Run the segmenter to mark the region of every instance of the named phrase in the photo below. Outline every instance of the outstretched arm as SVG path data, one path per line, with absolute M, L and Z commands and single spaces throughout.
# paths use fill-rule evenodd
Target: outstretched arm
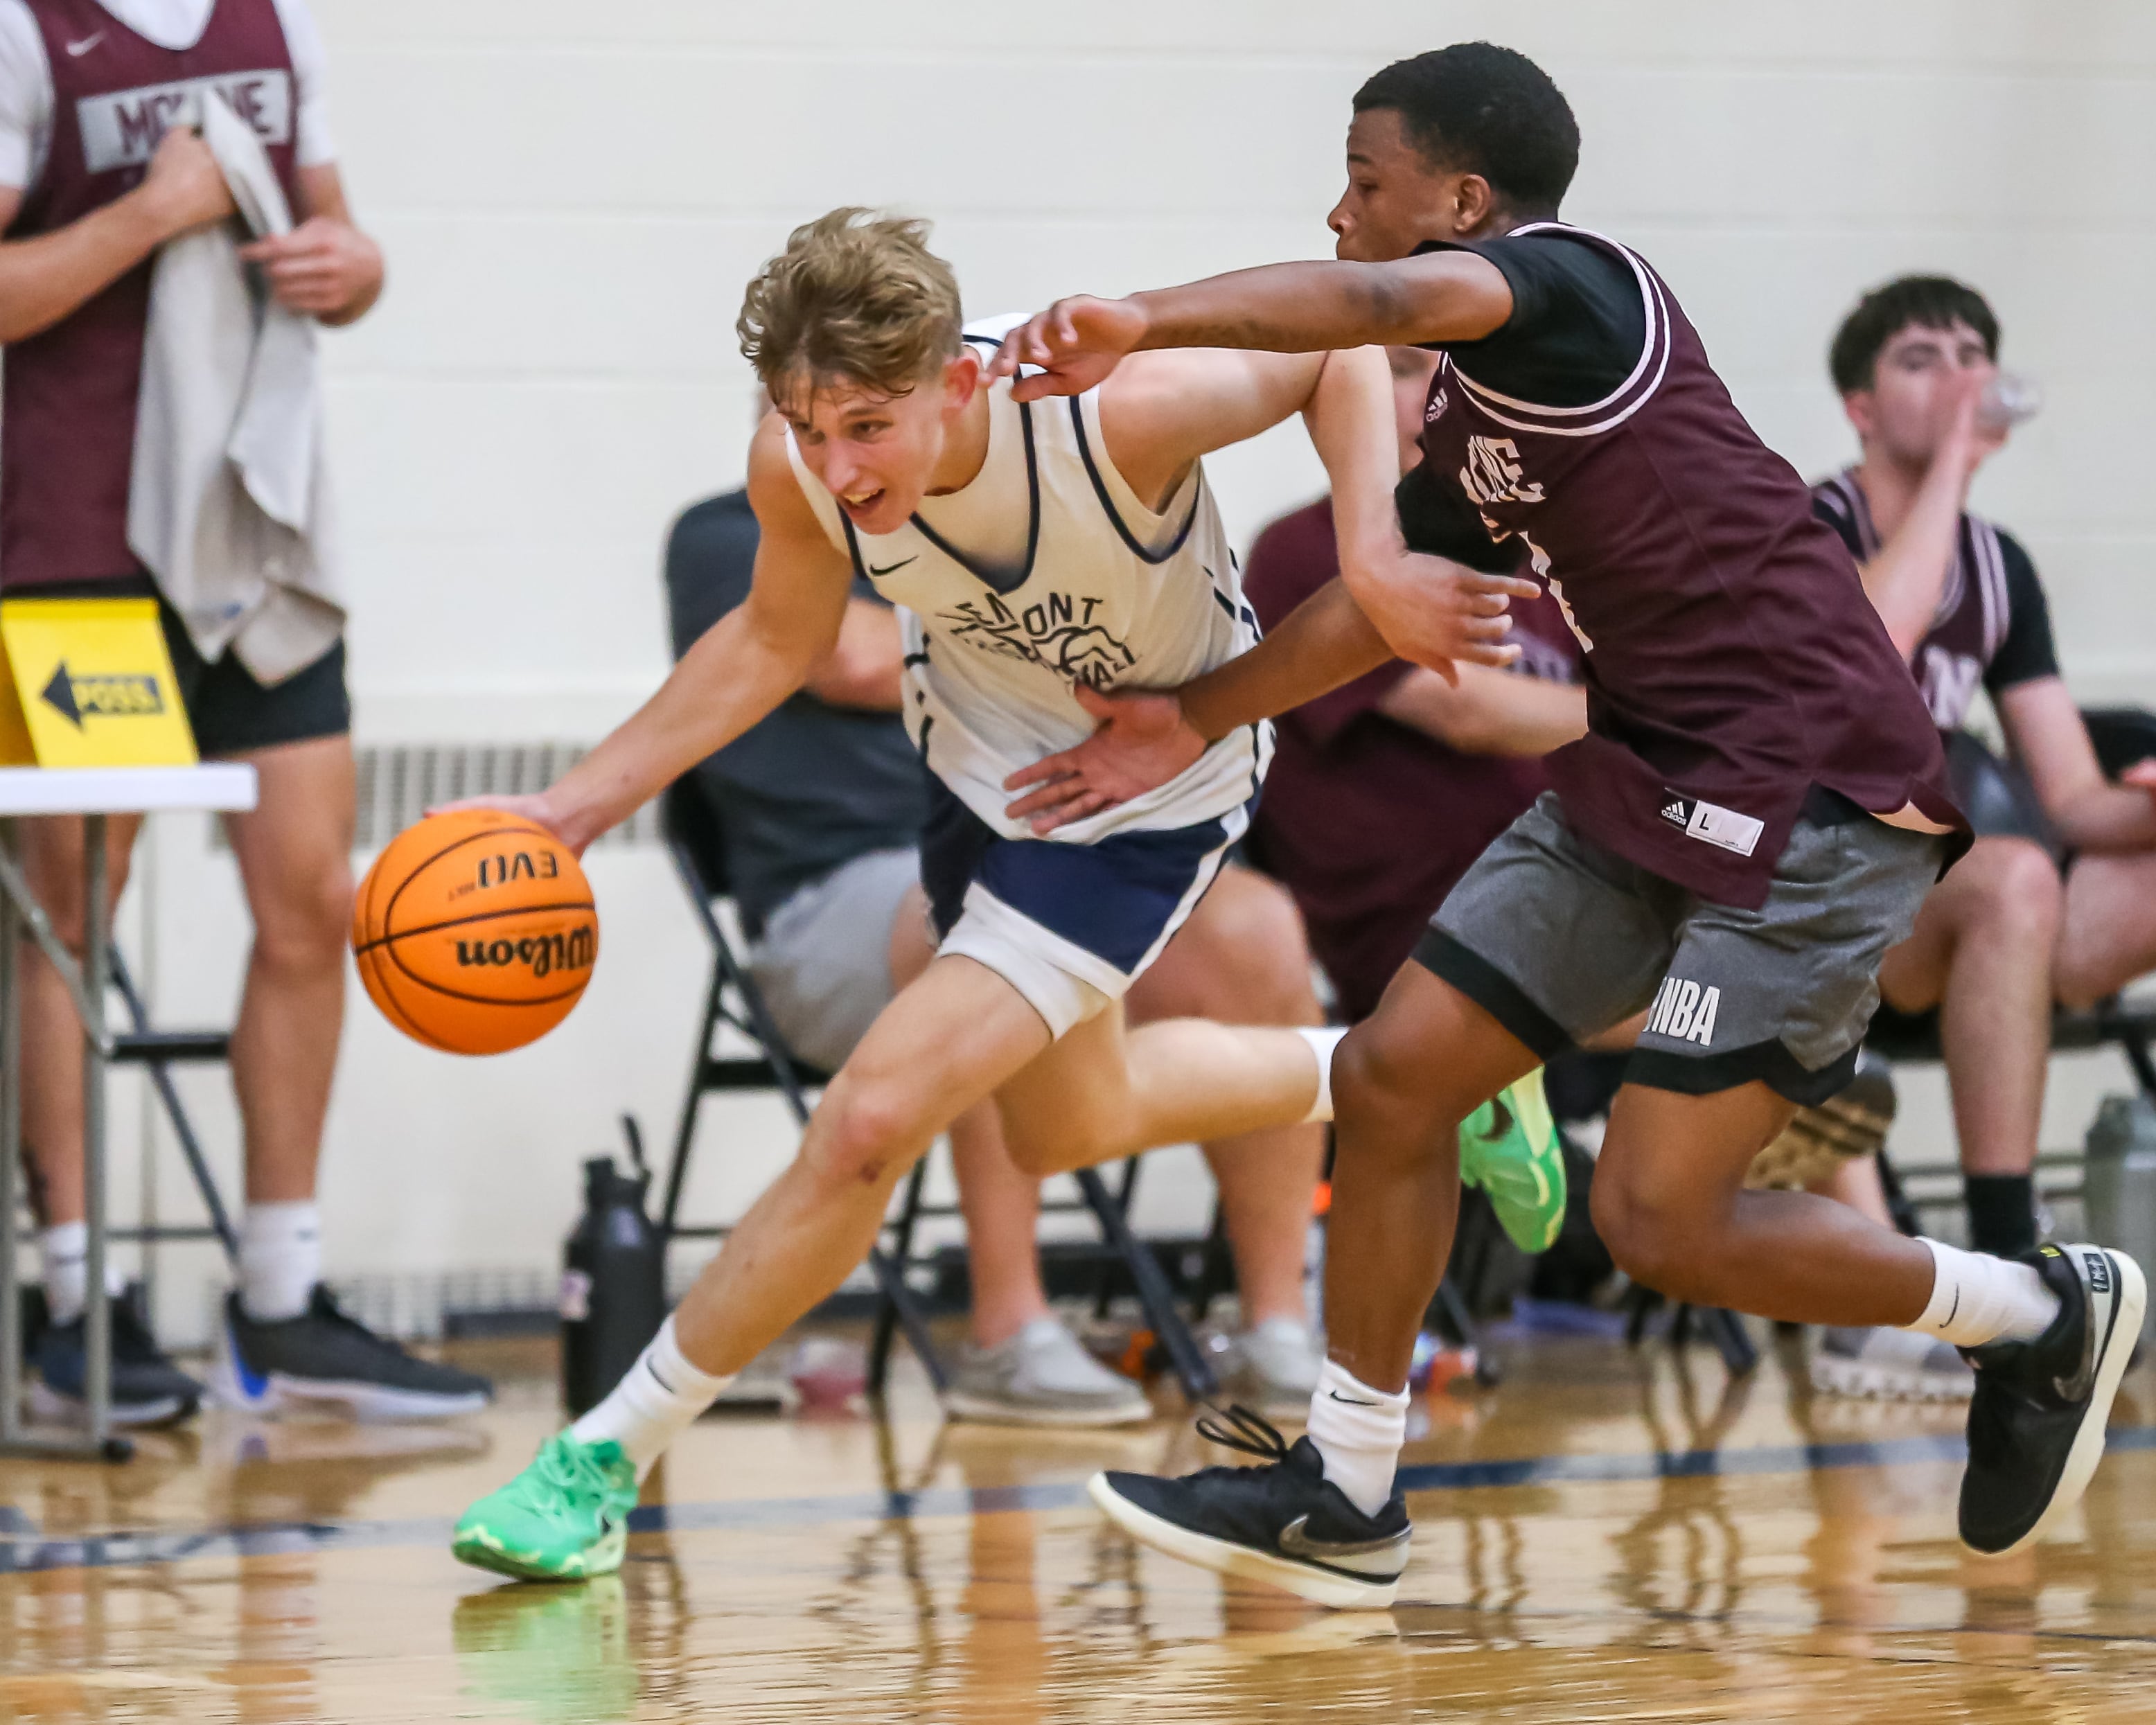
M 1173 691 L 1099 692 L 1082 685 L 1075 692 L 1099 726 L 1083 743 L 1022 768 L 1004 780 L 1005 790 L 1021 794 L 1005 811 L 1043 834 L 1123 803 L 1167 783 L 1195 762 L 1209 744 L 1242 726 L 1286 712 L 1362 675 L 1395 656 L 1340 578 L 1336 578 L 1306 600 L 1257 646 Z M 1501 629 L 1504 625 L 1502 595 L 1482 598 Z M 1462 667 L 1494 678 L 1504 673 Z
M 1532 597 L 1534 584 L 1512 578 L 1487 576 L 1407 552 L 1392 494 L 1400 475 L 1389 369 L 1381 349 L 1367 348 L 1288 355 L 1214 349 L 1143 354 L 1117 371 L 1100 391 L 1100 414 L 1107 455 L 1148 506 L 1162 508 L 1201 456 L 1257 434 L 1300 412 L 1332 484 L 1332 516 L 1342 572 L 1348 589 L 1395 655 L 1450 675 L 1455 660 L 1502 667 L 1516 655 L 1503 642 L 1507 598 Z
M 1058 301 L 1009 335 L 991 367 L 993 376 L 1014 375 L 1021 365 L 1040 367 L 1040 374 L 1019 380 L 1013 392 L 1022 400 L 1080 393 L 1101 382 L 1126 355 L 1148 349 L 1204 347 L 1300 353 L 1367 346 L 1476 340 L 1498 329 L 1512 313 L 1512 290 L 1496 266 L 1473 253 L 1446 250 L 1386 263 L 1309 262 L 1268 265 L 1112 300 L 1079 295 Z
M 1517 757 L 1538 757 L 1584 735 L 1587 727 L 1585 691 L 1581 687 L 1532 675 L 1466 666 L 1452 684 L 1419 669 L 1401 678 L 1378 701 L 1379 711 L 1462 753 Z
M 851 582 L 848 562 L 824 535 L 791 471 L 778 417 L 769 415 L 752 446 L 748 490 L 762 529 L 750 598 L 699 638 L 654 696 L 552 788 L 538 795 L 475 798 L 453 806 L 505 807 L 540 822 L 576 852 L 628 816 L 684 772 L 748 729 L 804 682 L 838 643 Z
M 1291 708 L 1368 671 L 1394 655 L 1337 578 L 1299 605 L 1259 646 L 1176 690 L 1101 692 L 1081 683 L 1073 692 L 1099 725 L 1086 742 L 1014 772 L 1004 783 L 1015 798 L 1005 813 L 1043 834 L 1132 799 L 1168 782 L 1194 763 L 1210 743 L 1240 727 Z

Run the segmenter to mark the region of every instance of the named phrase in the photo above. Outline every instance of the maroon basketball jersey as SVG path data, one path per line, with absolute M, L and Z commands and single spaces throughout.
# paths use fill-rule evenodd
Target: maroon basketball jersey
M 1437 484 L 1464 493 L 1494 541 L 1514 541 L 1565 612 L 1584 652 L 1590 734 L 1548 757 L 1553 782 L 1573 825 L 1585 836 L 1708 899 L 1754 908 L 1764 901 L 1776 861 L 1815 785 L 1883 814 L 1914 804 L 1933 821 L 1958 825 L 1937 733 L 1841 543 L 1813 514 L 1808 487 L 1745 424 L 1667 287 L 1635 253 L 1601 236 L 1548 222 L 1517 233 L 1557 231 L 1607 250 L 1630 270 L 1645 305 L 1646 342 L 1632 374 L 1591 406 L 1553 408 L 1511 398 L 1478 384 L 1445 355 L 1431 385 L 1423 439 L 1426 470 Z
M 1934 618 L 1908 661 L 1933 721 L 1943 732 L 1961 726 L 1987 670 L 2006 640 L 2012 616 L 2005 547 L 1998 528 L 1966 512 L 1960 517 L 1953 557 Z M 1861 562 L 1876 556 L 1882 545 L 1865 495 L 1851 468 L 1813 488 L 1817 507 L 1832 516 L 1837 532 Z
M 54 85 L 51 149 L 7 237 L 21 239 L 59 229 L 135 188 L 167 127 L 193 120 L 203 87 L 216 87 L 262 138 L 289 201 L 299 208 L 295 141 L 296 97 L 292 63 L 273 0 L 218 0 L 199 41 L 186 49 L 166 49 L 137 34 L 93 0 L 27 0 L 42 36 Z M 0 583 L 8 586 L 130 575 L 140 567 L 126 542 L 126 510 L 151 268 L 146 259 L 51 328 L 8 347 L 0 386 Z

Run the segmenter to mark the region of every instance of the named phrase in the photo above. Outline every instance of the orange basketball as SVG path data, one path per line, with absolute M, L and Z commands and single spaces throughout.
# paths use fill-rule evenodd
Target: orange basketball
M 374 1004 L 395 1026 L 429 1046 L 465 1055 L 501 1053 L 534 1041 L 568 1015 L 588 981 L 598 949 L 598 919 L 589 885 L 574 855 L 540 825 L 499 810 L 467 810 L 432 815 L 404 831 L 382 852 L 357 891 L 352 942 L 362 981 Z

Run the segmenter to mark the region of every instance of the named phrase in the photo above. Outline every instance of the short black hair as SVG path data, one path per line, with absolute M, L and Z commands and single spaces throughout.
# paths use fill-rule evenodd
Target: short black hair
M 1502 202 L 1522 213 L 1555 213 L 1577 170 L 1579 150 L 1578 126 L 1568 102 L 1548 74 L 1525 54 L 1486 42 L 1458 44 L 1393 63 L 1370 77 L 1353 99 L 1356 114 L 1378 110 L 1397 112 L 1409 140 L 1433 167 L 1476 173 L 1486 180 Z
M 1958 323 L 1966 324 L 1982 338 L 1989 357 L 1996 362 L 1999 336 L 1999 321 L 1986 300 L 1974 289 L 1953 277 L 1914 275 L 1897 278 L 1866 293 L 1838 328 L 1829 352 L 1830 373 L 1838 392 L 1845 395 L 1871 388 L 1878 357 L 1889 341 L 1911 326 L 1944 331 Z

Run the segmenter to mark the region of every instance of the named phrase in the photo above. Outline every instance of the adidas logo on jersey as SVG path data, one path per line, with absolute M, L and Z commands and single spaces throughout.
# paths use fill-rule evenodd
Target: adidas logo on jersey
M 1695 1043 L 1702 1047 L 1711 1046 L 1720 1002 L 1720 988 L 1670 977 L 1666 977 L 1657 993 L 1645 1029 L 1646 1032 Z
M 1666 800 L 1659 809 L 1660 818 L 1683 829 L 1686 836 L 1748 857 L 1753 855 L 1764 830 L 1763 821 L 1701 799 L 1687 797 L 1666 786 L 1664 793 Z

